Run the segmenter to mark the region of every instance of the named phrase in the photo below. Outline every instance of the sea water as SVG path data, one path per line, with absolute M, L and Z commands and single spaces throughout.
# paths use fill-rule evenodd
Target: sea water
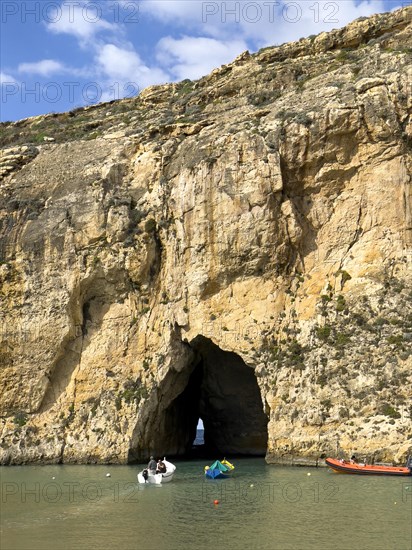
M 196 431 L 196 437 L 193 443 L 196 446 L 205 444 L 204 443 L 204 429 L 199 429 L 199 427 Z
M 260 458 L 233 459 L 236 468 L 231 479 L 209 480 L 204 479 L 204 460 L 176 461 L 177 470 L 172 482 L 161 486 L 137 484 L 136 476 L 143 466 L 72 466 L 68 465 L 1 467 L 1 515 L 0 550 L 72 549 L 85 550 L 118 548 L 140 550 L 215 549 L 320 550 L 410 550 L 412 546 L 412 478 L 374 477 L 335 474 L 326 468 L 286 467 L 268 465 Z

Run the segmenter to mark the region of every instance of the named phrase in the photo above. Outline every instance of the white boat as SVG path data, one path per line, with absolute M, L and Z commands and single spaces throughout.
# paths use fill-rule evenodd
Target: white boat
M 144 484 L 159 484 L 166 483 L 172 481 L 174 473 L 176 469 L 175 465 L 169 462 L 164 457 L 163 462 L 166 467 L 166 473 L 151 474 L 146 468 L 137 474 L 137 478 L 139 483 Z M 144 473 L 146 470 L 147 474 L 145 476 Z

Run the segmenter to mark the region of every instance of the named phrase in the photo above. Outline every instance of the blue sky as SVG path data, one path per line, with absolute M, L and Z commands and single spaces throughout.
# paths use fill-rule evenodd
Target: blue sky
M 198 78 L 208 73 L 214 68 L 231 61 L 245 50 L 256 51 L 262 47 L 279 44 L 323 31 L 341 27 L 358 17 L 392 10 L 412 2 L 404 0 L 265 0 L 247 1 L 146 0 L 2 0 L 0 4 L 1 30 L 0 41 L 1 121 L 14 120 L 45 113 L 66 111 L 80 106 L 134 95 L 149 85 Z

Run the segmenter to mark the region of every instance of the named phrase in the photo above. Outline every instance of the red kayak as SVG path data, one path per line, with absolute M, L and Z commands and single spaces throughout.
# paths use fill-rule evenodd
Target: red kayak
M 408 467 L 399 467 L 379 465 L 370 465 L 351 461 L 328 458 L 325 461 L 328 466 L 334 471 L 340 473 L 368 475 L 381 475 L 404 476 L 412 476 L 412 468 Z

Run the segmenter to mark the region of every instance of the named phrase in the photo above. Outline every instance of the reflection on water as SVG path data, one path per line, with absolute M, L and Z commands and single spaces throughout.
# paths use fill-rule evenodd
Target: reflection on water
M 0 550 L 73 549 L 96 549 L 117 548 L 151 550 L 198 548 L 207 550 L 226 549 L 309 550 L 313 549 L 338 550 L 360 549 L 365 550 L 411 550 L 412 479 L 382 478 L 332 474 L 328 469 L 294 468 L 267 466 L 262 459 L 235 459 L 236 469 L 231 480 L 204 480 L 202 461 L 178 462 L 174 481 L 163 486 L 140 486 L 135 482 L 140 466 L 57 466 L 0 468 L 2 492 Z
M 196 437 L 194 441 L 193 440 L 193 445 L 197 446 L 205 444 L 204 443 L 204 430 L 202 429 L 197 429 L 196 432 Z

